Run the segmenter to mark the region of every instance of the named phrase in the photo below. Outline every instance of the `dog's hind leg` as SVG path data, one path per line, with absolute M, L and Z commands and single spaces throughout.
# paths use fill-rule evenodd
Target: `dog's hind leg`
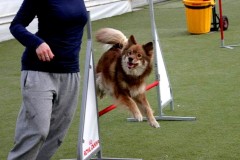
M 128 108 L 133 115 L 133 117 L 139 121 L 143 121 L 143 117 L 136 103 L 131 97 L 127 96 L 119 96 L 117 99 L 118 103 L 127 107 L 128 107 Z
M 96 74 L 96 89 L 97 95 L 99 98 L 103 98 L 105 95 L 105 90 L 103 85 L 102 74 L 101 72 L 100 72 Z
M 160 126 L 158 122 L 156 120 L 153 114 L 152 108 L 151 108 L 149 103 L 145 95 L 146 94 L 141 94 L 136 97 L 134 99 L 138 105 L 139 108 L 144 115 L 146 115 L 146 116 L 148 120 L 148 122 L 150 125 L 151 126 L 155 128 L 159 128 Z

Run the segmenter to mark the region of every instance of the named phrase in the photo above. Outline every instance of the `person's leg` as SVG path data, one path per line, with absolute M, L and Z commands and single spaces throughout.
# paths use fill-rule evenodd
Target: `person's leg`
M 80 77 L 79 73 L 71 73 L 69 74 L 54 74 L 59 81 L 56 81 L 56 86 L 57 84 L 56 90 L 56 94 L 53 101 L 53 108 L 51 120 L 50 131 L 47 138 L 38 155 L 37 160 L 49 160 L 57 150 L 58 148 L 61 144 L 65 135 L 66 134 L 71 122 L 76 109 L 79 95 L 79 87 Z
M 52 89 L 53 91 L 52 83 L 45 74 L 43 76 L 41 72 L 29 71 L 22 71 L 21 76 L 21 84 L 23 100 L 21 110 L 18 117 L 16 126 L 15 137 L 15 143 L 14 147 L 10 152 L 8 156 L 8 160 L 35 160 L 39 150 L 43 144 L 49 132 L 50 121 L 51 117 L 52 109 L 52 102 L 53 96 Z

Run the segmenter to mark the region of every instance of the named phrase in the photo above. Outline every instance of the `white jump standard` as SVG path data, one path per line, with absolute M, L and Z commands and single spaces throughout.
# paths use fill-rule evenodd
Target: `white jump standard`
M 168 116 L 164 115 L 163 110 L 166 106 L 170 105 L 170 109 L 174 111 L 174 106 L 172 89 L 169 80 L 162 53 L 160 46 L 160 42 L 158 36 L 156 27 L 154 14 L 153 1 L 149 0 L 149 8 L 151 23 L 151 27 L 153 40 L 154 46 L 154 53 L 155 57 L 154 58 L 155 65 L 155 70 L 156 80 L 159 81 L 159 85 L 157 87 L 157 95 L 159 110 L 159 115 L 155 116 L 156 120 L 167 120 L 186 121 L 191 121 L 196 120 L 196 117 L 190 117 L 172 116 Z M 128 121 L 137 121 L 133 118 L 128 118 Z M 146 120 L 146 119 L 147 118 L 143 119 Z
M 106 158 L 102 156 L 101 142 L 99 132 L 99 117 L 109 111 L 116 108 L 113 104 L 105 109 L 105 110 L 98 112 L 98 106 L 96 93 L 95 74 L 95 68 L 94 63 L 92 42 L 91 27 L 91 21 L 89 16 L 87 27 L 87 35 L 88 39 L 87 44 L 86 58 L 84 76 L 84 80 L 82 96 L 81 113 L 78 140 L 78 155 L 77 160 L 133 160 L 140 160 L 142 159 L 124 158 Z M 171 110 L 174 110 L 172 90 L 169 81 L 164 62 L 162 55 L 158 37 L 155 24 L 153 5 L 153 1 L 149 0 L 150 13 L 152 34 L 153 38 L 155 56 L 154 61 L 156 67 L 155 71 L 156 77 L 156 81 L 151 84 L 146 88 L 147 90 L 156 86 L 157 86 L 157 94 L 159 110 L 159 115 L 155 116 L 156 120 L 192 120 L 196 120 L 196 117 L 189 117 L 169 116 L 165 116 L 163 112 L 163 108 L 170 104 Z M 137 121 L 133 118 L 128 118 L 128 121 Z

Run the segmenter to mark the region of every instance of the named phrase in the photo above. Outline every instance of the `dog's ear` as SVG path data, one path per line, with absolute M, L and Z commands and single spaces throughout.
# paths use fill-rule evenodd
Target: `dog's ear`
M 153 43 L 151 42 L 149 42 L 143 45 L 143 49 L 144 49 L 147 55 L 152 56 L 153 52 Z
M 134 44 L 138 44 L 137 43 L 134 36 L 132 35 L 131 35 L 128 40 L 129 47 L 130 46 Z

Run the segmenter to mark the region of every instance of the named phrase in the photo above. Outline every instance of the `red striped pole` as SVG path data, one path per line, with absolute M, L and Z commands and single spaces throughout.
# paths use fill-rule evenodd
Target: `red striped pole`
M 151 89 L 159 84 L 159 81 L 157 81 L 153 82 L 152 84 L 150 84 L 146 87 L 146 91 Z
M 100 111 L 99 112 L 99 117 L 114 109 L 117 107 L 115 105 L 111 105 L 109 106 L 104 109 Z
M 104 109 L 100 111 L 99 112 L 99 117 L 114 109 L 117 107 L 115 105 L 111 105 L 109 106 Z M 147 86 L 146 87 L 146 91 L 151 89 L 159 84 L 159 81 L 156 81 L 152 83 Z
M 221 0 L 219 0 L 219 9 L 220 21 L 219 19 L 220 26 L 221 40 L 221 47 L 225 46 L 224 45 L 224 36 L 223 25 L 223 21 L 222 8 L 222 4 Z

